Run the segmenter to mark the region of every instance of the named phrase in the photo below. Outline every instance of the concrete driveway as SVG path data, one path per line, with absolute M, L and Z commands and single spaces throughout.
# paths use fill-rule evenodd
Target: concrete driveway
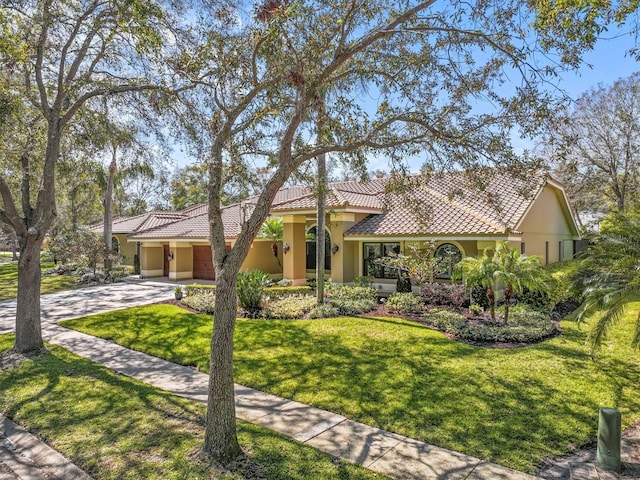
M 41 318 L 43 331 L 49 323 L 54 324 L 62 320 L 135 306 L 149 304 L 173 298 L 173 284 L 142 280 L 133 282 L 126 282 L 88 287 L 76 290 L 41 295 Z M 15 330 L 16 304 L 15 300 L 0 301 L 0 334 L 14 332 Z

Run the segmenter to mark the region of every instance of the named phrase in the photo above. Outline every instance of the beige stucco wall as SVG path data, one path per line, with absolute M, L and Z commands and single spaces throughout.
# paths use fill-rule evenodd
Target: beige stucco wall
M 160 244 L 145 244 L 143 243 L 141 247 L 141 276 L 146 277 L 155 277 L 163 275 L 163 265 L 164 261 L 163 256 L 163 246 Z
M 361 213 L 337 213 L 328 215 L 326 224 L 331 236 L 331 245 L 337 245 L 338 251 L 332 255 L 331 266 L 331 281 L 338 283 L 345 283 L 352 282 L 358 274 L 358 249 L 357 242 L 345 241 L 344 237 L 344 233 L 355 224 L 367 217 L 367 214 Z
M 282 274 L 283 270 L 281 265 L 283 260 L 282 242 L 277 242 L 278 248 L 278 258 L 274 256 L 271 248 L 272 242 L 263 240 L 255 240 L 252 245 L 247 256 L 241 268 L 241 271 L 258 270 L 268 273 L 275 276 Z M 277 262 L 280 258 L 280 263 Z
M 572 229 L 570 222 L 563 210 L 559 191 L 552 187 L 546 186 L 535 203 L 524 219 L 518 229 L 523 232 L 520 241 L 525 243 L 525 255 L 540 255 L 542 263 L 552 263 L 560 260 L 562 255 L 563 259 L 571 258 L 573 254 L 573 240 L 578 238 Z
M 113 234 L 118 239 L 120 248 L 119 252 L 121 259 L 120 263 L 123 265 L 133 266 L 133 260 L 137 250 L 137 246 L 136 242 L 128 242 L 126 234 Z
M 182 243 L 170 242 L 169 247 L 170 251 L 173 255 L 173 259 L 169 263 L 169 278 L 174 280 L 187 279 L 193 278 L 193 250 L 191 245 Z
M 286 243 L 289 247 L 289 251 L 285 254 L 283 253 L 283 278 L 287 279 L 292 281 L 294 285 L 306 285 L 306 244 L 305 240 L 306 228 L 306 215 L 285 215 L 283 218 L 283 225 L 284 229 L 283 238 L 283 244 Z

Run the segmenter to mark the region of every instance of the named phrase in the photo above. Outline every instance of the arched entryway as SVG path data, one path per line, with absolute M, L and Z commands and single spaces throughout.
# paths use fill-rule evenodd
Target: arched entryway
M 454 266 L 462 259 L 462 253 L 460 248 L 456 245 L 452 243 L 443 243 L 437 247 L 434 253 L 434 257 L 436 258 L 438 271 L 436 275 L 436 279 L 447 280 L 451 280 L 453 275 Z
M 306 238 L 306 270 L 316 270 L 316 241 L 317 229 L 315 226 L 307 231 Z M 331 269 L 331 240 L 330 233 L 325 229 L 325 270 L 330 271 Z

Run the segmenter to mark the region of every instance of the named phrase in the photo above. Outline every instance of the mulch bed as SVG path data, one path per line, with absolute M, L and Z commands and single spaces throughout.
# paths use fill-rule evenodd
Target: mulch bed
M 561 327 L 559 321 L 553 321 L 556 328 L 555 333 L 543 339 L 533 342 L 518 343 L 500 342 L 489 342 L 471 341 L 457 338 L 454 334 L 441 331 L 429 324 L 422 315 L 400 315 L 396 313 L 388 312 L 386 308 L 383 304 L 379 304 L 377 308 L 371 311 L 357 316 L 364 317 L 385 317 L 398 318 L 418 323 L 432 330 L 439 331 L 444 335 L 450 339 L 457 342 L 475 346 L 489 348 L 504 349 L 524 347 L 542 342 L 561 334 Z M 487 326 L 489 321 L 476 317 L 467 317 L 467 320 L 470 325 L 483 326 Z

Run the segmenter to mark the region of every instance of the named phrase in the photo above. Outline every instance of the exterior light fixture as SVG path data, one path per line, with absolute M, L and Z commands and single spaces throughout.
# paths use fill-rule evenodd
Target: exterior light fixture
M 174 255 L 173 252 L 169 252 L 168 256 L 167 254 L 167 259 L 168 261 L 172 261 L 174 259 Z
M 331 253 L 335 255 L 339 250 L 339 245 L 334 243 L 331 248 Z
M 284 254 L 287 254 L 290 249 L 290 245 L 288 243 L 284 243 L 282 249 Z

